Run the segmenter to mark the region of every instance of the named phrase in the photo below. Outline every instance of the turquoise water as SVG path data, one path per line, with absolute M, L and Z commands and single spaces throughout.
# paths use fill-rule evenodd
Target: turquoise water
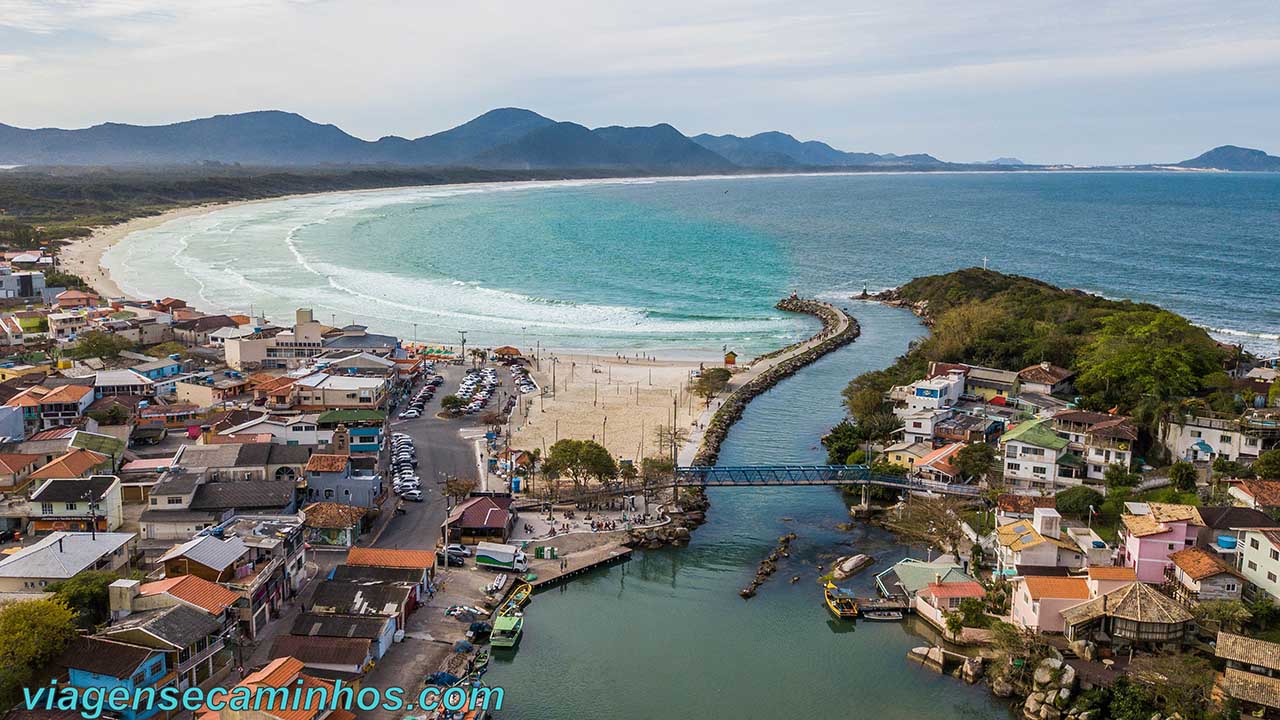
M 466 329 L 469 342 L 534 344 L 573 349 L 718 351 L 725 344 L 747 353 L 771 349 L 806 334 L 807 324 L 773 310 L 773 302 L 793 289 L 833 299 L 900 284 L 912 277 L 982 264 L 1112 296 L 1157 302 L 1256 350 L 1275 351 L 1280 331 L 1280 304 L 1275 297 L 1275 259 L 1280 252 L 1280 177 L 1273 175 L 1164 173 L 981 173 L 732 178 L 493 185 L 330 194 L 238 206 L 136 233 L 108 252 L 104 261 L 127 291 L 144 296 L 176 295 L 222 310 L 257 310 L 284 321 L 299 304 L 314 307 L 320 319 L 353 320 L 412 337 L 452 342 Z
M 906 555 L 923 556 L 925 549 L 903 546 L 886 533 L 860 525 L 848 533 L 834 527 L 848 518 L 840 493 L 828 488 L 791 489 L 722 489 L 712 492 L 709 519 L 684 550 L 639 552 L 633 560 L 536 596 L 526 612 L 525 636 L 514 656 L 498 654 L 486 679 L 506 690 L 504 717 L 520 720 L 694 718 L 774 719 L 778 718 L 871 717 L 893 720 L 964 717 L 1007 718 L 1006 710 L 986 690 L 923 670 L 904 659 L 908 649 L 926 642 L 915 625 L 860 623 L 855 626 L 833 622 L 822 603 L 816 564 L 829 565 L 834 556 L 864 551 L 878 562 L 848 585 L 873 595 L 873 574 Z M 753 402 L 722 448 L 721 463 L 811 462 L 823 458 L 813 432 L 841 418 L 838 391 L 851 374 L 885 365 L 922 330 L 905 311 L 855 303 L 866 333 L 858 342 L 827 357 Z M 735 593 L 749 581 L 757 564 L 787 531 L 798 536 L 776 575 L 748 602 Z

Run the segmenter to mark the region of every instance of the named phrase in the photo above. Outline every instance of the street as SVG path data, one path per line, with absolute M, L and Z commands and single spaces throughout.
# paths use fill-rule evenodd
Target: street
M 422 417 L 409 420 L 390 419 L 390 432 L 406 433 L 413 438 L 419 462 L 417 473 L 421 480 L 425 499 L 423 503 L 404 502 L 405 515 L 392 516 L 376 543 L 376 547 L 406 549 L 433 549 L 446 516 L 446 499 L 443 493 L 445 481 L 450 477 L 475 477 L 477 471 L 474 444 L 472 440 L 464 438 L 464 434 L 472 436 L 484 433 L 474 416 L 448 420 L 435 417 L 441 410 L 440 399 L 456 390 L 465 373 L 465 366 L 437 364 L 435 372 L 445 378 L 444 384 L 438 388 L 434 398 L 426 404 Z M 394 507 L 394 500 L 388 500 L 388 511 Z

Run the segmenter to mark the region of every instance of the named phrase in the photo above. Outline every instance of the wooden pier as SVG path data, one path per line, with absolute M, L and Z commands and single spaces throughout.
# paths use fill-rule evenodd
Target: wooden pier
M 557 584 L 595 569 L 630 560 L 632 549 L 620 544 L 611 544 L 599 547 L 567 554 L 558 559 L 532 560 L 531 571 L 538 577 L 530 583 L 535 591 Z M 565 561 L 566 567 L 561 570 L 561 560 Z
M 866 597 L 868 598 L 855 598 L 860 611 L 894 611 L 906 613 L 911 612 L 913 608 L 907 600 L 900 598 Z

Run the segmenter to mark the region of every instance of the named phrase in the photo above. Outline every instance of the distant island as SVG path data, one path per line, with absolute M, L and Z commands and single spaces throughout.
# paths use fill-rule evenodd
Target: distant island
M 593 170 L 606 174 L 710 174 L 761 171 L 769 172 L 883 170 L 921 171 L 960 170 L 1057 169 L 1071 166 L 1029 165 L 1011 156 L 972 163 L 947 162 L 927 153 L 904 154 L 843 151 L 817 140 L 802 141 L 784 132 L 771 131 L 749 136 L 699 134 L 690 138 L 667 123 L 646 127 L 609 126 L 592 129 L 576 123 L 556 121 L 526 109 L 500 107 L 454 128 L 412 139 L 388 135 L 375 141 L 362 140 L 331 124 L 319 124 L 295 113 L 272 110 L 223 115 L 158 126 L 106 123 L 83 129 L 26 129 L 0 124 L 0 166 L 190 166 L 194 164 L 222 164 L 267 167 L 449 167 L 494 171 Z M 1182 162 L 1113 169 L 1154 169 L 1169 168 L 1256 171 L 1280 171 L 1280 158 L 1261 151 L 1227 145 Z

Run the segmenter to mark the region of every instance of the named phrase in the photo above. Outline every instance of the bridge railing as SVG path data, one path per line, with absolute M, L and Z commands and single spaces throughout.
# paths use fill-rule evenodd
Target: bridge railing
M 982 491 L 978 486 L 954 484 L 875 473 L 867 465 L 777 465 L 773 466 L 682 466 L 675 469 L 677 483 L 681 485 L 706 487 L 731 486 L 874 485 L 954 495 L 978 496 Z

